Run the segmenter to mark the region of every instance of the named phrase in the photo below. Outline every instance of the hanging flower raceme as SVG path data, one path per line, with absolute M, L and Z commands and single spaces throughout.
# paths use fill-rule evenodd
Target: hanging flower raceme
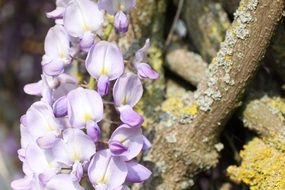
M 120 113 L 120 118 L 122 122 L 127 124 L 131 126 L 140 126 L 143 122 L 144 121 L 143 117 L 133 110 L 133 108 L 138 102 L 142 96 L 143 92 L 143 89 L 142 84 L 140 80 L 137 76 L 132 73 L 126 73 L 117 80 L 114 86 L 113 91 L 114 102 L 117 109 Z
M 126 61 L 132 63 L 132 70 L 137 69 L 137 74 L 125 72 L 123 54 L 116 43 L 102 40 L 94 44 L 94 38 L 103 23 L 103 13 L 98 9 L 98 5 L 92 0 L 57 0 L 57 6 L 54 11 L 47 13 L 47 17 L 55 19 L 57 24 L 48 31 L 45 41 L 45 54 L 42 60 L 43 73 L 39 82 L 27 84 L 23 90 L 28 94 L 38 96 L 40 100 L 32 104 L 20 121 L 21 147 L 18 151 L 18 156 L 22 164 L 24 176 L 18 180 L 14 180 L 11 184 L 13 190 L 60 190 L 64 189 L 75 190 L 90 189 L 90 185 L 96 190 L 130 190 L 128 184 L 145 182 L 150 176 L 152 172 L 136 161 L 136 157 L 151 147 L 149 140 L 143 135 L 141 126 L 144 120 L 142 116 L 134 111 L 134 107 L 139 101 L 143 93 L 143 88 L 141 80 L 146 78 L 155 79 L 159 76 L 147 63 L 146 56 L 149 45 L 149 39 L 143 47 L 137 51 L 134 58 Z M 115 15 L 115 27 L 117 32 L 126 32 L 128 27 L 128 19 L 126 15 L 135 5 L 135 0 L 100 0 L 99 4 L 101 9 L 105 9 L 109 13 Z M 106 117 L 104 103 L 114 106 L 114 114 L 119 114 L 121 122 L 119 126 L 111 132 L 110 138 L 100 134 L 107 130 L 100 125 L 105 122 L 115 126 L 118 122 Z M 77 62 L 76 68 L 85 69 L 78 64 L 85 58 L 85 67 L 87 72 L 83 71 L 80 75 L 89 73 L 90 84 L 86 85 L 85 81 L 78 81 L 72 76 L 63 72 L 72 73 L 74 67 L 73 63 Z M 97 90 L 93 89 L 93 78 L 96 78 Z M 107 96 L 114 82 L 112 96 Z
M 98 82 L 97 86 L 99 94 L 103 96 L 108 94 L 110 86 L 110 81 L 114 80 L 118 78 L 123 74 L 124 70 L 124 62 L 122 54 L 116 44 L 105 41 L 100 41 L 92 47 L 88 54 L 85 64 L 87 70 L 91 76 L 95 78 Z
M 93 1 L 89 0 L 72 0 L 66 8 L 63 20 L 64 27 L 65 27 L 68 34 L 73 37 L 81 39 L 80 40 L 80 45 L 83 50 L 89 50 L 89 48 L 93 45 L 94 41 L 95 33 L 101 26 L 103 22 L 103 13 L 98 9 L 98 5 Z
M 110 14 L 115 16 L 114 27 L 115 25 L 116 32 L 120 33 L 124 33 L 128 31 L 129 22 L 126 14 L 135 7 L 136 3 L 136 0 L 100 0 L 99 3 L 99 8 L 105 10 Z

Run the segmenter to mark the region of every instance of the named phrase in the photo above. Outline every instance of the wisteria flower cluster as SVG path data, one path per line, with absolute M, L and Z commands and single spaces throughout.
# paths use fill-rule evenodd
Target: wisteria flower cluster
M 49 30 L 46 36 L 44 46 L 45 53 L 42 59 L 43 74 L 40 81 L 25 86 L 24 91 L 28 94 L 41 97 L 40 101 L 34 102 L 21 119 L 21 147 L 18 151 L 19 158 L 23 164 L 24 177 L 11 183 L 11 187 L 15 190 L 60 190 L 64 189 L 73 190 L 84 190 L 83 183 L 89 183 L 97 190 L 126 190 L 130 188 L 126 185 L 133 183 L 141 183 L 150 177 L 151 173 L 147 168 L 138 163 L 135 159 L 141 152 L 150 148 L 151 144 L 142 132 L 141 126 L 144 121 L 143 117 L 133 109 L 143 95 L 142 79 L 157 79 L 160 75 L 147 64 L 147 51 L 150 45 L 149 39 L 135 54 L 129 61 L 131 63 L 133 72 L 127 71 L 122 53 L 116 43 L 103 40 L 95 40 L 97 33 L 102 27 L 106 13 L 114 16 L 114 25 L 116 33 L 124 33 L 128 31 L 128 12 L 135 7 L 135 0 L 101 0 L 97 3 L 91 0 L 57 0 L 55 10 L 46 14 L 50 18 L 55 19 L 56 25 Z M 110 102 L 114 105 L 120 119 L 120 123 L 107 140 L 102 139 L 102 131 L 100 125 L 105 118 L 104 113 L 105 109 L 104 105 L 109 94 L 113 95 Z M 85 58 L 85 69 L 96 82 L 97 89 L 85 87 L 72 76 L 68 74 L 67 70 L 79 56 Z

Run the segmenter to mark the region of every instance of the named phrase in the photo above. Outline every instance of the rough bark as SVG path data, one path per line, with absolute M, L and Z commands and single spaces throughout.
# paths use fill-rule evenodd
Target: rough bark
M 225 42 L 221 43 L 221 48 L 217 55 L 213 60 L 210 66 L 205 80 L 201 82 L 196 93 L 196 102 L 189 102 L 185 106 L 192 106 L 196 104 L 199 108 L 198 113 L 194 113 L 194 117 L 187 117 L 183 116 L 183 125 L 182 119 L 172 123 L 166 128 L 162 121 L 155 129 L 156 134 L 153 143 L 153 147 L 145 159 L 154 164 L 154 174 L 152 180 L 149 184 L 146 184 L 146 189 L 171 189 L 175 190 L 186 189 L 193 185 L 193 178 L 196 174 L 217 164 L 220 150 L 222 146 L 219 142 L 219 135 L 222 127 L 238 105 L 245 90 L 249 82 L 254 75 L 259 65 L 260 61 L 263 57 L 276 27 L 281 19 L 284 6 L 284 0 L 242 0 L 234 21 L 225 38 Z

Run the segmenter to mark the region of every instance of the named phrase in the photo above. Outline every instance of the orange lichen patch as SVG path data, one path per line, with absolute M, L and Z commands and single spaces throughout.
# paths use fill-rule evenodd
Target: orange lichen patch
M 244 150 L 240 152 L 242 158 L 242 162 L 240 166 L 230 166 L 227 170 L 229 176 L 233 180 L 239 183 L 244 183 L 250 186 L 250 190 L 281 190 L 285 189 L 285 154 L 274 147 L 265 143 L 264 141 L 258 138 L 255 138 L 246 145 L 244 146 Z

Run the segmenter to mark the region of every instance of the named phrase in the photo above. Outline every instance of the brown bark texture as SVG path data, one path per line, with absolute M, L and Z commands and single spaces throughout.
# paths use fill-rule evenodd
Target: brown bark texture
M 145 160 L 150 162 L 154 168 L 153 178 L 146 185 L 145 189 L 170 189 L 177 190 L 190 188 L 193 184 L 193 180 L 196 174 L 202 171 L 210 168 L 216 165 L 218 161 L 220 151 L 222 146 L 219 142 L 219 135 L 224 125 L 233 112 L 240 104 L 241 99 L 250 81 L 256 72 L 270 42 L 272 36 L 282 16 L 282 12 L 285 4 L 284 0 L 242 0 L 235 14 L 235 18 L 232 26 L 228 29 L 225 37 L 225 41 L 220 44 L 220 49 L 207 70 L 206 78 L 199 84 L 198 89 L 195 93 L 195 102 L 186 102 L 185 107 L 190 106 L 197 105 L 198 109 L 198 113 L 194 113 L 193 117 L 185 117 L 184 114 L 182 119 L 174 121 L 167 121 L 172 123 L 166 127 L 163 122 L 155 126 L 153 146 Z

